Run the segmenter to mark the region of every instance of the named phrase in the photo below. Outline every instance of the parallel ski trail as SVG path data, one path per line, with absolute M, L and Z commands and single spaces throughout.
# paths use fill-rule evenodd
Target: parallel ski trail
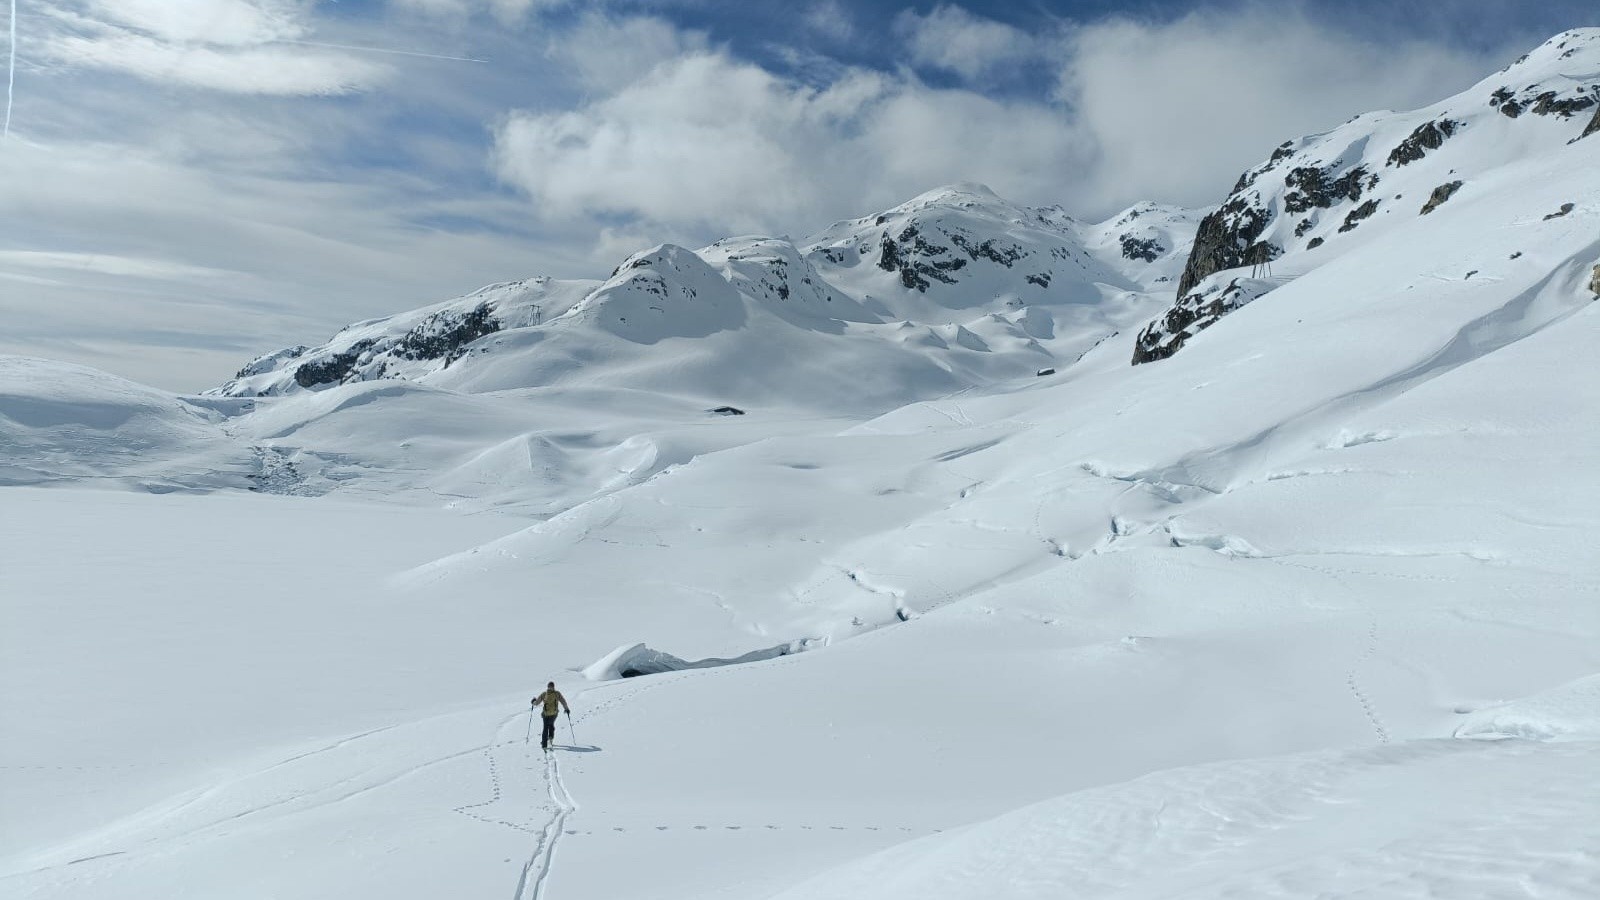
M 570 815 L 578 808 L 563 780 L 555 750 L 545 753 L 545 784 L 551 800 L 555 807 L 555 813 L 540 834 L 533 853 L 524 867 L 513 900 L 542 900 L 553 868 L 556 848 Z

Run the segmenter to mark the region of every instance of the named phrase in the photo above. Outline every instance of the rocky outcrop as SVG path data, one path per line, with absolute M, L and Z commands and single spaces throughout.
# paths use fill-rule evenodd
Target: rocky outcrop
M 954 274 L 973 262 L 984 261 L 1009 269 L 1030 253 L 1013 242 L 997 238 L 978 239 L 969 233 L 957 228 L 937 228 L 933 236 L 924 233 L 920 223 L 910 222 L 893 235 L 886 229 L 880 240 L 878 266 L 886 271 L 899 273 L 901 282 L 906 288 L 926 292 L 934 281 L 955 285 L 958 280 Z
M 1438 186 L 1432 192 L 1429 198 L 1420 210 L 1420 214 L 1427 215 L 1447 201 L 1462 187 L 1463 181 L 1455 180 Z
M 1123 233 L 1119 238 L 1121 250 L 1123 257 L 1132 260 L 1140 260 L 1146 262 L 1153 262 L 1167 250 L 1154 239 L 1141 239 L 1130 233 Z
M 1268 280 L 1239 277 L 1225 283 L 1213 282 L 1201 290 L 1186 296 L 1159 319 L 1149 324 L 1136 336 L 1132 364 L 1136 365 L 1170 358 L 1192 337 L 1213 325 L 1224 316 L 1248 304 L 1271 290 L 1275 285 Z
M 1262 207 L 1258 195 L 1236 195 L 1201 221 L 1189 259 L 1179 283 L 1178 296 L 1185 297 L 1204 278 L 1218 271 L 1272 260 L 1281 254 L 1281 247 L 1257 241 L 1270 218 L 1268 211 Z
M 1462 123 L 1448 118 L 1444 118 L 1437 121 L 1431 121 L 1419 126 L 1405 139 L 1390 152 L 1385 165 L 1399 167 L 1417 161 L 1425 157 L 1428 151 L 1440 148 L 1446 139 L 1454 135 Z
M 294 381 L 303 388 L 342 383 L 349 378 L 363 361 L 363 356 L 372 349 L 376 342 L 370 338 L 355 343 L 343 351 L 326 355 L 298 366 L 294 373 Z
M 1540 90 L 1535 86 L 1517 92 L 1503 86 L 1490 94 L 1489 105 L 1508 117 L 1515 119 L 1525 112 L 1537 115 L 1570 118 L 1596 106 L 1600 102 L 1587 93 L 1575 93 L 1564 96 L 1559 92 L 1551 90 Z
M 1362 220 L 1368 218 L 1376 212 L 1380 203 L 1376 200 L 1369 200 L 1348 213 L 1343 223 L 1338 230 L 1341 234 L 1354 230 Z
M 1314 208 L 1326 209 L 1343 200 L 1355 201 L 1360 199 L 1364 190 L 1377 186 L 1378 177 L 1368 175 L 1365 167 L 1359 165 L 1335 177 L 1333 168 L 1299 167 L 1290 170 L 1285 179 L 1285 185 L 1290 189 L 1284 196 L 1284 208 L 1291 213 L 1302 213 Z
M 1600 108 L 1597 108 L 1595 114 L 1585 129 L 1578 138 L 1585 138 L 1600 131 Z
M 1589 288 L 1596 296 L 1600 300 L 1600 264 L 1596 264 L 1593 268 L 1591 280 L 1589 284 Z
M 402 358 L 412 360 L 444 359 L 446 366 L 463 356 L 467 345 L 483 337 L 501 330 L 501 324 L 492 314 L 487 304 L 480 304 L 465 313 L 443 312 L 430 317 L 416 326 L 396 343 L 393 353 Z
M 909 224 L 893 237 L 886 231 L 880 240 L 880 253 L 877 265 L 886 271 L 899 272 L 901 282 L 906 288 L 926 292 L 931 285 L 930 279 L 949 284 L 957 283 L 951 273 L 967 266 L 968 260 L 952 255 L 950 248 L 931 243 L 924 238 L 915 224 Z

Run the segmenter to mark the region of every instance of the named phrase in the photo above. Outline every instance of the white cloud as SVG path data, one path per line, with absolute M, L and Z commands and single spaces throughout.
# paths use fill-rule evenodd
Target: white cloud
M 439 18 L 467 19 L 486 12 L 503 24 L 518 24 L 525 20 L 529 14 L 552 10 L 568 5 L 572 0 L 391 0 L 392 4 L 401 9 Z
M 809 227 L 899 201 L 945 181 L 979 180 L 1020 198 L 1048 197 L 1081 152 L 1080 142 L 1066 121 L 1045 105 L 1000 101 L 967 91 L 933 89 L 907 78 L 852 69 L 821 90 L 802 85 L 722 54 L 701 52 L 666 63 L 613 94 L 569 112 L 513 114 L 497 133 L 496 161 L 501 178 L 527 192 L 541 216 L 556 219 L 608 214 L 634 216 L 674 229 L 784 230 Z
M 994 69 L 1039 57 L 1048 44 L 1015 27 L 971 14 L 959 6 L 940 5 L 923 16 L 908 8 L 897 16 L 894 25 L 895 34 L 904 41 L 907 54 L 914 65 L 954 72 L 971 81 L 978 80 Z
M 1073 33 L 1059 94 L 1072 109 L 1076 125 L 1099 148 L 1093 178 L 1080 187 L 1083 205 L 1104 209 L 1143 196 L 1196 205 L 1219 201 L 1241 171 L 1259 161 L 1284 140 L 1328 129 L 1355 114 L 1382 108 L 1405 109 L 1430 104 L 1471 85 L 1501 63 L 1501 54 L 1479 54 L 1418 42 L 1393 42 L 1338 33 L 1309 19 L 1292 6 L 1273 5 L 1219 13 L 1197 13 L 1163 24 L 1114 19 Z

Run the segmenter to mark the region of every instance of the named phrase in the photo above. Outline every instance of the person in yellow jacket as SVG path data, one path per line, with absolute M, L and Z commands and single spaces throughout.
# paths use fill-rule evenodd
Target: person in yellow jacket
M 554 682 L 549 682 L 545 691 L 532 699 L 530 708 L 542 707 L 541 713 L 543 724 L 541 747 L 547 751 L 555 737 L 555 724 L 560 710 L 565 710 L 570 717 L 570 708 L 565 698 L 556 688 Z

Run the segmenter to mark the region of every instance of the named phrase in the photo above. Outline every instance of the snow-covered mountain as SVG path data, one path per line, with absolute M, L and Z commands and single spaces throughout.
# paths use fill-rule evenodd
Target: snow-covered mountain
M 217 394 L 180 398 L 82 368 L 13 358 L 0 365 L 1 713 L 0 881 L 26 897 L 611 897 L 966 898 L 1595 897 L 1600 880 L 1600 566 L 1591 544 L 1600 524 L 1600 378 L 1600 138 L 1581 104 L 1599 85 L 1600 28 L 1563 34 L 1466 96 L 1417 113 L 1364 115 L 1261 166 L 1210 216 L 1143 203 L 1100 225 L 1010 204 L 975 186 L 949 187 L 801 241 L 750 237 L 636 253 L 603 281 L 524 281 L 345 330 L 325 345 L 269 353 Z M 574 707 L 552 754 L 531 745 L 530 694 L 555 679 Z M 1184 302 L 1141 333 L 1178 296 L 1213 298 L 1187 323 Z M 1422 215 L 1441 178 L 1463 186 Z
M 829 410 L 878 410 L 1063 365 L 1111 333 L 1148 316 L 1160 285 L 1175 276 L 1198 214 L 1144 203 L 1104 224 L 1084 226 L 1057 209 L 1035 210 L 1007 202 L 980 185 L 960 185 L 930 192 L 883 213 L 837 224 L 805 242 L 769 237 L 732 237 L 695 252 L 666 244 L 625 259 L 604 282 L 533 280 L 488 287 L 455 301 L 348 327 L 321 346 L 280 349 L 249 363 L 218 393 L 240 397 L 278 396 L 377 379 L 403 379 L 452 390 L 483 392 L 569 383 L 650 389 L 739 405 L 823 401 Z
M 1600 139 L 1593 138 L 1569 151 L 1565 149 L 1600 130 L 1600 30 L 1582 29 L 1559 35 L 1468 90 L 1431 106 L 1410 112 L 1376 112 L 1357 116 L 1330 132 L 1284 141 L 1265 161 L 1243 173 L 1227 198 L 1201 222 L 1171 309 L 1141 332 L 1134 353 L 1134 363 L 1163 359 L 1177 352 L 1191 336 L 1291 279 L 1368 244 L 1404 240 L 1395 233 L 1419 219 L 1488 198 L 1507 190 L 1503 170 L 1541 155 L 1567 153 L 1562 168 L 1600 165 Z M 1544 212 L 1554 218 L 1573 212 L 1576 194 Z

